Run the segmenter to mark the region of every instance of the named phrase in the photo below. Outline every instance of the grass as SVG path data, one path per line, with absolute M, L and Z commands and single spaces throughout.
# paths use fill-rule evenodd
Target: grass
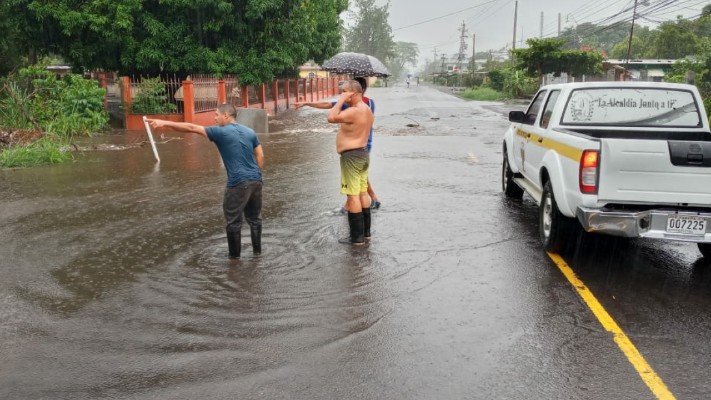
M 0 152 L 0 168 L 8 168 L 27 167 L 59 163 L 73 159 L 72 153 L 61 149 L 66 145 L 45 137 L 35 142 L 28 146 L 20 146 L 12 147 Z
M 468 100 L 489 101 L 502 101 L 506 99 L 505 95 L 493 89 L 489 88 L 483 88 L 478 88 L 468 89 L 463 92 L 459 93 L 459 96 Z

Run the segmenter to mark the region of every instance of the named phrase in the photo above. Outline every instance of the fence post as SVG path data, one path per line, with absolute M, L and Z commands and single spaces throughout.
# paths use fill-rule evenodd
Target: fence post
M 266 108 L 266 87 L 264 83 L 261 83 L 260 86 L 260 93 L 259 95 L 261 104 L 261 108 L 264 109 Z
M 307 86 L 306 79 L 303 79 L 302 82 L 302 87 L 303 101 L 306 102 L 307 100 Z
M 101 77 L 101 86 L 105 91 L 103 102 L 104 110 L 108 110 L 108 96 L 107 83 L 106 76 L 102 74 Z
M 310 101 L 313 102 L 314 100 L 314 80 L 315 79 L 311 78 L 310 77 L 309 81 Z
M 217 85 L 218 83 L 217 92 L 217 103 L 218 105 L 226 103 L 227 96 L 226 95 L 226 90 L 225 81 L 223 80 L 218 80 Z
M 122 79 L 123 88 L 122 93 L 122 97 L 124 113 L 124 125 L 126 125 L 128 118 L 129 111 L 131 110 L 131 88 L 130 77 L 124 76 Z
M 276 115 L 278 111 L 278 103 L 279 97 L 278 84 L 278 80 L 274 78 L 272 85 L 272 92 L 274 104 L 274 115 Z
M 290 79 L 286 78 L 288 79 L 285 79 L 284 88 L 284 92 L 286 103 L 286 109 L 289 109 L 290 101 Z
M 194 120 L 195 112 L 194 95 L 194 91 L 193 82 L 190 80 L 183 80 L 182 83 L 183 90 L 184 110 L 184 122 L 192 123 Z
M 246 86 L 241 86 L 242 107 L 247 108 L 249 107 L 249 93 L 248 86 L 244 85 Z

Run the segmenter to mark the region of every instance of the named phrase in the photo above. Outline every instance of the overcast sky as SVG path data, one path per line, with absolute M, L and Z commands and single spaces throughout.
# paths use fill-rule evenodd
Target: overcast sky
M 390 0 L 390 21 L 395 41 L 414 42 L 419 48 L 421 64 L 428 60 L 433 60 L 436 48 L 438 60 L 444 54 L 451 56 L 459 52 L 462 22 L 466 30 L 467 57 L 472 54 L 472 35 L 475 35 L 475 51 L 510 49 L 513 41 L 515 0 Z M 586 22 L 605 25 L 621 21 L 630 21 L 635 0 L 518 0 L 518 14 L 516 34 L 516 48 L 525 47 L 525 40 L 532 37 L 539 37 L 541 32 L 541 15 L 543 11 L 543 37 L 556 36 L 558 31 L 558 15 L 561 15 L 561 30 Z M 707 0 L 638 0 L 636 22 L 653 27 L 658 21 L 674 20 L 678 14 L 688 18 L 697 18 L 703 6 L 711 3 Z M 387 0 L 375 0 L 378 5 L 385 5 Z M 349 25 L 348 12 L 341 15 Z

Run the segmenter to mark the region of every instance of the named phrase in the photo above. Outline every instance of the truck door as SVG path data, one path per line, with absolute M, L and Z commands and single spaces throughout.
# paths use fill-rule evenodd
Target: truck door
M 542 188 L 542 184 L 540 180 L 540 170 L 543 158 L 547 151 L 554 148 L 555 143 L 550 140 L 549 126 L 553 111 L 560 94 L 560 90 L 551 90 L 548 94 L 539 116 L 531 128 L 531 133 L 528 138 L 527 153 L 527 165 L 524 166 L 529 172 L 528 178 L 540 188 Z
M 525 169 L 527 164 L 526 155 L 528 141 L 533 130 L 533 126 L 536 121 L 544 99 L 547 92 L 546 90 L 541 90 L 536 95 L 536 96 L 529 106 L 526 112 L 526 118 L 523 122 L 519 124 L 516 130 L 513 141 L 513 156 L 514 156 L 517 168 L 522 174 L 527 175 Z
M 540 90 L 532 102 L 526 112 L 526 120 L 518 127 L 514 140 L 514 153 L 518 169 L 529 181 L 533 182 L 540 188 L 540 180 L 538 176 L 539 164 L 542 157 L 542 152 L 537 140 L 540 136 L 542 129 L 540 126 L 540 116 L 548 91 L 546 90 Z

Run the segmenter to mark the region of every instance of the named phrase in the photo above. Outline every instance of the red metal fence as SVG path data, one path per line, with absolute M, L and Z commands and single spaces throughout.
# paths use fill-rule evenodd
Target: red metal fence
M 122 77 L 121 82 L 122 99 L 126 129 L 143 129 L 142 115 L 182 122 L 190 122 L 206 126 L 214 123 L 214 111 L 218 105 L 227 102 L 233 104 L 239 108 L 261 108 L 266 110 L 269 115 L 274 115 L 288 108 L 290 104 L 299 101 L 317 101 L 338 94 L 338 82 L 346 78 L 342 76 L 334 76 L 327 78 L 289 79 L 279 79 L 267 84 L 255 86 L 241 86 L 237 78 L 232 76 L 226 76 L 219 79 L 208 75 L 196 75 L 182 81 L 176 79 L 162 79 L 157 83 L 155 79 L 139 77 Z M 133 107 L 140 101 L 142 107 Z M 153 102 L 147 101 L 146 97 L 152 98 Z M 149 115 L 145 110 L 152 111 Z M 147 102 L 151 107 L 146 107 Z

